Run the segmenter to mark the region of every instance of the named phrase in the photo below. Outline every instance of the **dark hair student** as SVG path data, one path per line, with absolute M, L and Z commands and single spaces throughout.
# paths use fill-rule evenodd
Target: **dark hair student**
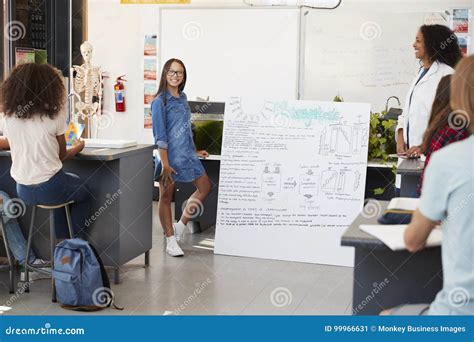
M 159 154 L 159 160 L 156 164 L 155 173 L 155 179 L 159 180 L 160 188 L 159 211 L 160 221 L 166 237 L 166 252 L 172 256 L 182 256 L 184 253 L 177 242 L 183 237 L 194 208 L 200 206 L 210 192 L 212 187 L 206 172 L 199 158 L 208 156 L 207 151 L 196 151 L 191 130 L 191 113 L 184 90 L 187 77 L 187 72 L 183 62 L 173 57 L 164 64 L 158 92 L 151 105 L 152 113 L 152 125 L 154 138 Z M 174 182 L 190 182 L 195 184 L 196 190 L 189 199 L 178 223 L 173 223 L 172 219 L 171 208 L 175 187 Z
M 1 92 L 1 99 L 3 110 L 6 116 L 15 116 L 21 119 L 29 119 L 37 115 L 41 117 L 46 116 L 53 120 L 64 107 L 66 96 L 66 91 L 60 71 L 48 64 L 25 63 L 16 67 L 2 85 Z

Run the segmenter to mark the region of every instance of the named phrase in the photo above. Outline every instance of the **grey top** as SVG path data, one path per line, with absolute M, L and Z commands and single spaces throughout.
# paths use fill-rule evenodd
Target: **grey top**
M 364 208 L 363 213 L 359 214 L 357 217 L 344 233 L 341 239 L 341 246 L 349 246 L 366 248 L 371 249 L 381 249 L 390 250 L 383 242 L 369 234 L 359 229 L 360 224 L 378 224 L 377 219 L 385 210 L 389 203 L 388 201 L 382 201 L 370 200 L 368 204 Z
M 141 144 L 136 146 L 125 148 L 86 148 L 79 154 L 74 157 L 74 159 L 85 160 L 111 161 L 114 160 L 138 153 L 144 152 L 149 150 L 150 156 L 152 156 L 154 145 Z M 11 157 L 10 151 L 0 151 L 0 157 Z
M 404 159 L 398 167 L 397 170 L 397 174 L 404 175 L 421 175 L 423 171 L 424 167 L 424 162 L 418 159 Z

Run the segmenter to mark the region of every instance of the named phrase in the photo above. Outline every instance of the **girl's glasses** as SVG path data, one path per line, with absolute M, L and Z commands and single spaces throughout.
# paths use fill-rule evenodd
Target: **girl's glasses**
M 184 73 L 183 71 L 178 71 L 172 70 L 170 69 L 167 73 L 167 74 L 169 77 L 173 77 L 175 75 L 179 77 L 183 77 Z

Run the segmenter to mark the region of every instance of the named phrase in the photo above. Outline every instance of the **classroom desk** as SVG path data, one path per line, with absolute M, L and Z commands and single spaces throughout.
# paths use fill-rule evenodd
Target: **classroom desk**
M 419 159 L 404 159 L 398 167 L 397 170 L 397 174 L 401 175 L 401 179 L 400 194 L 401 197 L 414 197 L 418 185 L 419 179 L 423 171 L 424 167 L 424 162 Z
M 441 247 L 428 248 L 414 254 L 407 251 L 392 251 L 383 242 L 359 229 L 359 224 L 377 224 L 377 217 L 367 218 L 360 214 L 344 233 L 341 239 L 341 245 L 355 247 L 354 279 L 353 286 L 353 315 L 377 315 L 384 309 L 390 308 L 400 304 L 431 303 L 442 287 Z M 387 207 L 389 201 L 379 201 L 381 212 Z
M 149 252 L 152 247 L 152 208 L 153 174 L 152 145 L 139 145 L 134 147 L 119 149 L 95 148 L 87 148 L 73 159 L 64 163 L 64 171 L 78 174 L 87 185 L 93 198 L 90 215 L 95 217 L 87 229 L 87 238 L 98 251 L 105 265 L 114 268 L 114 283 L 120 283 L 120 267 L 129 261 L 143 254 L 145 255 L 145 264 L 149 265 Z M 38 231 L 35 235 L 33 241 L 33 247 L 38 256 L 44 259 L 50 260 L 49 245 L 49 222 L 47 210 L 38 210 L 35 225 Z M 12 198 L 17 197 L 16 184 L 10 175 L 11 160 L 10 151 L 0 151 L 0 189 L 7 192 Z M 28 206 L 25 214 L 19 220 L 25 236 L 29 227 L 31 208 Z

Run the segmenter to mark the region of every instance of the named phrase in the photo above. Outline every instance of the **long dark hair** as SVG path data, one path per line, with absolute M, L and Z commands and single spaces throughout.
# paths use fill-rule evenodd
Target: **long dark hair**
M 178 91 L 180 92 L 184 91 L 185 86 L 187 77 L 187 73 L 186 68 L 184 64 L 181 60 L 174 58 L 170 58 L 164 65 L 162 71 L 158 90 L 155 96 L 156 97 L 164 95 L 167 90 L 167 73 L 170 69 L 173 62 L 179 63 L 183 68 L 184 73 L 183 74 L 183 79 L 181 83 L 178 87 Z
M 64 80 L 59 70 L 48 64 L 25 63 L 21 64 L 13 69 L 11 73 L 1 86 L 0 95 L 0 101 L 4 112 L 6 116 L 15 116 L 21 119 L 29 119 L 35 116 L 46 116 L 53 120 L 59 114 L 65 105 L 66 97 L 66 90 L 63 81 Z
M 430 61 L 433 62 L 437 61 L 449 65 L 453 69 L 462 57 L 462 55 L 457 36 L 452 30 L 445 26 L 436 24 L 437 25 L 424 25 L 420 27 L 420 31 L 423 35 L 425 51 Z
M 425 131 L 421 148 L 422 153 L 426 154 L 429 148 L 434 135 L 443 128 L 448 125 L 449 121 L 449 114 L 453 111 L 450 105 L 451 81 L 451 75 L 448 75 L 441 78 L 436 91 L 435 99 L 433 103 L 430 117 L 427 130 Z

